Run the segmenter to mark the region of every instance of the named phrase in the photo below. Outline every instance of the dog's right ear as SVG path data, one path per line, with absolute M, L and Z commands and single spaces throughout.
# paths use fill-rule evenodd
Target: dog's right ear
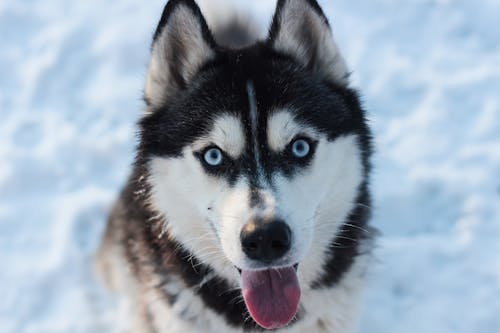
M 349 73 L 345 62 L 335 42 L 327 19 L 316 0 L 278 0 L 268 39 L 274 49 L 290 56 L 307 68 L 341 85 L 348 85 L 348 81 Z
M 201 67 L 215 56 L 215 41 L 199 8 L 194 0 L 170 0 L 165 7 L 161 19 L 155 32 L 151 49 L 151 56 L 148 68 L 147 78 L 144 96 L 146 103 L 154 108 L 161 107 L 169 97 L 187 86 Z

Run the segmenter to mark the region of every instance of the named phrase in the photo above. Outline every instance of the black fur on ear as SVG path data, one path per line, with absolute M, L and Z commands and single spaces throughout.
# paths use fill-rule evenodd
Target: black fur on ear
M 189 8 L 194 16 L 198 19 L 201 25 L 201 31 L 205 40 L 215 47 L 215 43 L 209 28 L 204 17 L 195 1 L 191 0 L 169 0 L 165 6 L 163 10 L 162 15 L 154 34 L 153 39 L 153 44 L 157 40 L 170 17 L 176 7 L 180 5 L 183 5 Z
M 276 51 L 284 53 L 290 56 L 308 69 L 318 73 L 339 84 L 348 85 L 348 79 L 349 73 L 344 60 L 335 42 L 327 19 L 318 3 L 314 0 L 278 0 L 275 13 L 273 18 L 268 37 L 268 42 Z
M 144 97 L 148 105 L 153 107 L 159 107 L 173 94 L 186 87 L 194 76 L 203 65 L 215 57 L 216 44 L 204 17 L 194 0 L 170 0 L 165 6 L 159 23 L 154 34 L 151 50 L 151 57 L 149 63 Z

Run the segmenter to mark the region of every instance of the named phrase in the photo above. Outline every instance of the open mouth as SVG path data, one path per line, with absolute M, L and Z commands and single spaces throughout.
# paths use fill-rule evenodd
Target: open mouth
M 246 306 L 252 318 L 262 327 L 268 329 L 273 329 L 280 328 L 287 325 L 294 317 L 298 308 L 301 293 L 296 272 L 298 264 L 292 266 L 262 270 L 239 270 L 242 277 L 242 292 Z

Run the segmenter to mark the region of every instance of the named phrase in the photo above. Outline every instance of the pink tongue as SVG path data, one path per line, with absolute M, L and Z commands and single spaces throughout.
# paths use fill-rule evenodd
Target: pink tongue
M 292 319 L 296 313 L 300 298 L 300 289 L 295 271 L 293 267 L 286 267 L 288 268 L 273 269 L 258 271 L 242 270 L 242 292 L 247 307 L 253 319 L 261 326 L 267 329 L 273 329 L 282 327 L 288 324 Z

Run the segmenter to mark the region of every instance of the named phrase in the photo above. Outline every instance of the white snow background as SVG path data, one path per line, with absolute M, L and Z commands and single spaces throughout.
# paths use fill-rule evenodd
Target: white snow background
M 375 216 L 372 223 L 382 232 L 377 251 L 378 265 L 374 268 L 359 332 L 386 333 L 500 333 L 500 0 L 383 0 L 321 1 L 353 74 L 353 85 L 361 89 L 374 131 L 377 145 L 373 183 Z M 142 112 L 141 96 L 151 37 L 165 1 L 132 1 L 0 0 L 0 332 L 108 332 L 116 330 L 116 301 L 95 279 L 91 264 L 110 206 L 127 177 L 133 157 L 135 138 L 135 122 Z M 259 21 L 264 29 L 270 21 L 274 0 L 239 1 L 239 7 Z M 205 0 L 203 10 L 214 2 Z

